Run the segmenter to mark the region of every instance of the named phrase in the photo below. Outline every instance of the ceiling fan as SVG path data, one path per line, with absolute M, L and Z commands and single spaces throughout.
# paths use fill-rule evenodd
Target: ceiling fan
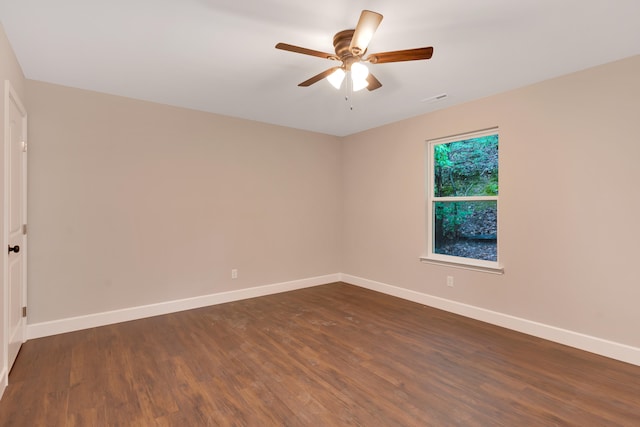
M 370 54 L 366 55 L 368 46 L 375 32 L 383 18 L 382 14 L 367 10 L 363 10 L 355 29 L 344 30 L 337 33 L 333 39 L 335 54 L 327 53 L 279 42 L 275 47 L 279 49 L 343 62 L 338 66 L 330 68 L 302 82 L 298 86 L 307 87 L 325 78 L 336 88 L 340 88 L 347 72 L 351 73 L 353 91 L 359 90 L 365 87 L 370 91 L 380 88 L 382 85 L 376 77 L 369 73 L 367 68 L 363 63 L 370 63 L 375 64 L 430 59 L 433 54 L 433 47 L 427 47 Z

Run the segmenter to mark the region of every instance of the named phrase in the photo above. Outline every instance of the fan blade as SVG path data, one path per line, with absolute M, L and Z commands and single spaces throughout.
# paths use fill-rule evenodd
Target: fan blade
M 304 54 L 312 56 L 320 57 L 322 58 L 335 60 L 338 59 L 334 54 L 331 54 L 314 50 L 296 46 L 284 43 L 278 43 L 275 48 L 296 53 Z
M 423 60 L 430 59 L 433 54 L 433 47 L 423 47 L 425 48 L 420 48 L 387 52 L 370 54 L 365 60 L 373 64 L 419 60 Z
M 341 67 L 333 67 L 320 73 L 301 83 L 297 86 L 303 87 L 307 87 L 325 78 L 330 75 L 336 70 L 340 68 Z
M 373 74 L 369 73 L 366 79 L 368 83 L 367 90 L 372 91 L 381 87 L 383 87 L 381 83 Z
M 360 55 L 365 52 L 374 34 L 383 18 L 381 14 L 367 10 L 363 10 L 353 35 L 349 49 L 354 55 Z

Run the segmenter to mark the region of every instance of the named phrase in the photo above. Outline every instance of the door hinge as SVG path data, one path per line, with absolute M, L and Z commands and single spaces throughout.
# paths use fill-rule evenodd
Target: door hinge
M 27 143 L 26 141 L 22 141 L 22 150 L 23 152 L 27 152 Z
M 22 317 L 27 317 L 27 307 L 25 306 L 23 307 L 22 308 Z
M 22 228 L 22 232 L 25 236 L 27 233 L 27 224 L 23 224 Z

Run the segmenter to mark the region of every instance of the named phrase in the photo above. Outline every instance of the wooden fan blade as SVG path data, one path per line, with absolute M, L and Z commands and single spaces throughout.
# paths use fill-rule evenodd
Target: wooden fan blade
M 381 82 L 372 74 L 370 72 L 366 79 L 368 83 L 367 90 L 372 91 L 381 87 L 383 87 L 382 86 Z
M 360 55 L 365 52 L 374 34 L 383 18 L 383 15 L 369 10 L 363 10 L 353 35 L 349 49 L 354 55 Z
M 331 54 L 323 52 L 305 48 L 292 45 L 284 43 L 278 43 L 275 48 L 292 52 L 297 53 L 329 59 L 335 60 L 338 59 L 335 54 Z
M 420 48 L 404 50 L 370 54 L 365 60 L 373 63 L 386 63 L 430 59 L 433 54 L 433 47 L 423 47 L 425 48 Z
M 333 67 L 320 73 L 301 83 L 297 86 L 303 87 L 307 87 L 325 78 L 330 75 L 336 70 L 340 68 L 341 67 Z

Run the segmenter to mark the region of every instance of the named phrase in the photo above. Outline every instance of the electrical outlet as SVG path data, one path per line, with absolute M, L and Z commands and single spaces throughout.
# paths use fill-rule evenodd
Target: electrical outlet
M 232 269 L 231 272 L 231 278 L 233 279 L 237 279 L 238 277 L 238 270 L 236 269 Z
M 449 287 L 454 287 L 454 277 L 452 276 L 447 276 L 446 279 L 446 285 Z

